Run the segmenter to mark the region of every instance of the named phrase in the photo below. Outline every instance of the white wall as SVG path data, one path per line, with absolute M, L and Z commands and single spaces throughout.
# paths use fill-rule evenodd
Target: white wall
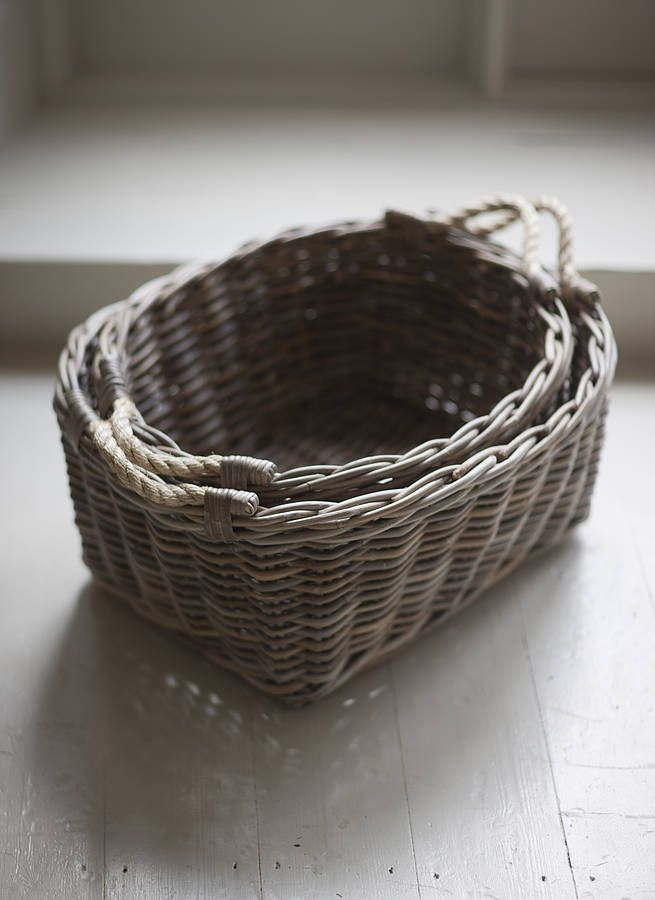
M 9 137 L 30 115 L 39 103 L 56 95 L 72 75 L 74 29 L 71 20 L 71 0 L 0 0 L 0 142 Z
M 71 0 L 79 67 L 86 72 L 110 74 L 316 74 L 320 75 L 446 73 L 477 67 L 471 56 L 485 55 L 476 38 L 493 8 L 500 12 L 507 31 L 507 57 L 503 62 L 510 74 L 556 73 L 632 77 L 655 77 L 655 0 L 383 0 L 230 0 Z
M 525 72 L 558 72 L 632 76 L 655 75 L 655 0 L 546 0 L 512 0 L 509 28 L 510 64 L 515 70 Z
M 73 74 L 74 58 L 76 54 L 74 43 L 78 32 L 73 23 L 73 11 L 72 0 L 32 0 L 38 4 L 38 34 L 41 82 L 41 96 L 47 100 L 55 97 Z
M 75 0 L 75 18 L 78 26 L 79 60 L 82 70 L 96 72 L 177 72 L 189 74 L 215 72 L 347 74 L 351 73 L 386 74 L 453 70 L 462 56 L 463 5 L 457 0 L 335 0 L 320 3 L 309 0 L 184 0 Z
M 38 93 L 38 48 L 36 27 L 36 8 L 32 0 L 1 0 L 0 5 L 0 140 L 6 137 L 15 126 L 26 119 L 36 101 Z

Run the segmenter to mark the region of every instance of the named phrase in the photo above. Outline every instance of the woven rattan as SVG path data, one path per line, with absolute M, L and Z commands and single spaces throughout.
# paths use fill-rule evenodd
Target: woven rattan
M 556 201 L 500 197 L 455 213 L 426 220 L 391 212 L 378 222 L 286 233 L 272 241 L 245 248 L 226 261 L 183 268 L 95 315 L 73 332 L 62 355 L 55 399 L 85 561 L 99 581 L 127 598 L 137 612 L 200 643 L 212 658 L 267 691 L 297 704 L 322 695 L 456 610 L 534 550 L 551 544 L 588 514 L 615 357 L 614 342 L 594 288 L 578 278 L 571 261 L 569 219 Z M 553 211 L 561 227 L 560 270 L 554 279 L 537 264 L 538 208 Z M 519 217 L 526 232 L 522 258 L 489 240 L 488 235 Z

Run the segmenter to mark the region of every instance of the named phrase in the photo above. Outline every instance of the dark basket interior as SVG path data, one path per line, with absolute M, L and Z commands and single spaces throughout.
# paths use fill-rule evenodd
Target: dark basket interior
M 125 349 L 127 377 L 134 399 L 148 424 L 167 434 L 185 450 L 195 453 L 239 453 L 271 459 L 282 469 L 307 464 L 340 464 L 363 456 L 404 452 L 429 439 L 447 437 L 468 420 L 488 412 L 510 391 L 520 387 L 543 355 L 546 324 L 539 310 L 535 289 L 521 273 L 518 260 L 458 232 L 425 229 L 418 237 L 381 225 L 365 229 L 329 231 L 280 239 L 234 258 L 165 299 L 157 300 L 136 318 L 127 335 Z

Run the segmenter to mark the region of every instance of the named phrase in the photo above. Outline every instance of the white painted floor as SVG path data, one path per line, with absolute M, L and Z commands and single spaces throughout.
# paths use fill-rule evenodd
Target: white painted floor
M 2 537 L 0 547 L 0 896 L 4 898 L 226 898 L 382 900 L 386 898 L 456 898 L 642 900 L 655 897 L 655 482 L 651 441 L 655 432 L 655 384 L 623 381 L 616 388 L 593 517 L 560 548 L 531 562 L 447 625 L 314 707 L 298 711 L 281 708 L 201 659 L 184 645 L 146 625 L 91 585 L 81 562 L 50 401 L 51 379 L 41 374 L 12 374 L 0 379 Z

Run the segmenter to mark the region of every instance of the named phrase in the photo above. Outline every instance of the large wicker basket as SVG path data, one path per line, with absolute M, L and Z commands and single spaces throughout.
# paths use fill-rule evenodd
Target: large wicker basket
M 273 695 L 298 703 L 323 695 L 460 607 L 536 549 L 553 543 L 588 513 L 615 359 L 614 341 L 594 288 L 580 279 L 571 264 L 569 219 L 556 201 L 497 197 L 485 203 L 426 221 L 394 212 L 378 222 L 287 233 L 270 242 L 245 248 L 225 262 L 185 267 L 97 314 L 72 332 L 61 359 L 55 399 L 85 561 L 98 580 L 124 597 L 144 616 L 197 640 L 211 657 Z M 538 209 L 550 210 L 561 224 L 560 270 L 555 280 L 537 264 Z M 520 217 L 525 226 L 523 258 L 488 240 L 489 233 Z

